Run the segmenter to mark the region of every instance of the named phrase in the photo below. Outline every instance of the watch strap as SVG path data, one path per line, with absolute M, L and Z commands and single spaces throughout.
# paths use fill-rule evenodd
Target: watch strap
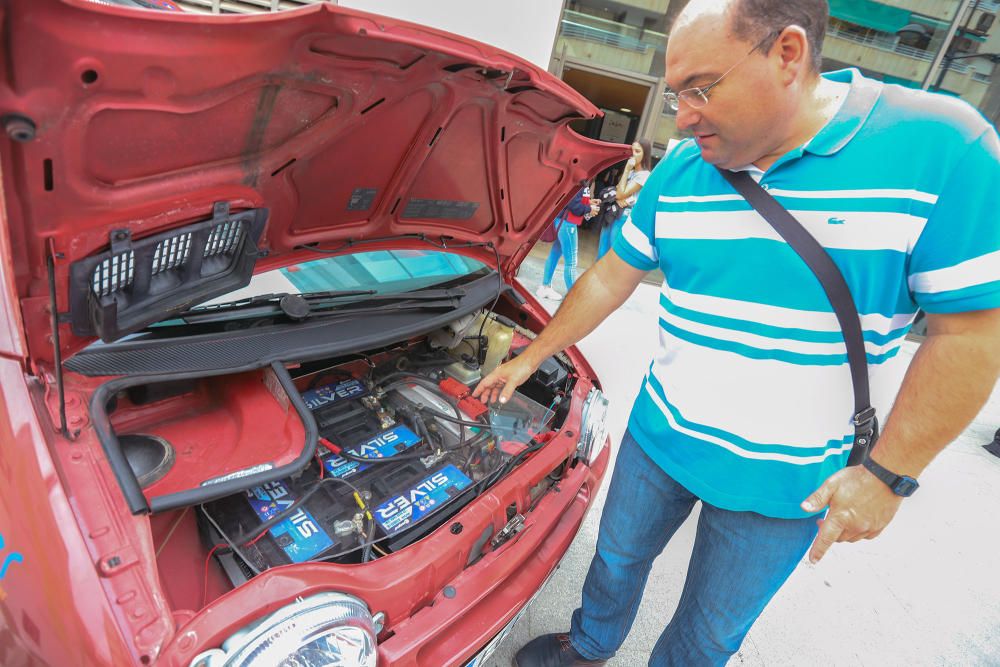
M 866 457 L 861 464 L 870 472 L 889 487 L 896 494 L 905 497 L 910 496 L 917 489 L 919 485 L 913 477 L 898 475 L 890 471 L 876 462 L 870 457 Z

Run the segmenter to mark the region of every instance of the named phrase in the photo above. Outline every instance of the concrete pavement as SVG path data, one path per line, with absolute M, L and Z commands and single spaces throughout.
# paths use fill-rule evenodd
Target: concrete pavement
M 895 520 L 877 540 L 835 546 L 816 567 L 804 561 L 758 620 L 730 665 L 1000 665 L 1000 460 L 981 449 L 1000 425 L 1000 393 L 998 389 L 976 420 L 922 475 L 920 491 L 905 501 Z M 656 322 L 657 286 L 642 284 L 627 304 L 580 344 L 611 397 L 610 428 L 614 450 L 626 426 L 628 412 L 657 342 Z M 595 505 L 557 573 L 489 663 L 491 667 L 508 667 L 516 650 L 534 635 L 567 630 L 596 542 L 598 523 L 610 470 Z M 621 667 L 643 665 L 679 598 L 694 537 L 697 508 L 654 564 L 637 619 L 619 654 L 608 664 Z M 540 282 L 544 243 L 523 265 L 519 279 L 533 291 Z M 908 341 L 902 353 L 911 358 L 918 346 Z M 560 272 L 554 286 L 564 292 Z

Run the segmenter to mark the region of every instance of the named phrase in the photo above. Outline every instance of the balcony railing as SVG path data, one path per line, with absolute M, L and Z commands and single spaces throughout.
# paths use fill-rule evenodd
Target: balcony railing
M 632 37 L 563 19 L 561 23 L 562 33 L 565 37 L 579 39 L 586 41 L 603 44 L 623 49 L 644 52 L 650 45 Z
M 640 29 L 636 27 L 603 19 L 579 12 L 565 10 L 561 23 L 562 36 L 644 53 L 649 48 L 655 49 L 662 48 L 665 43 L 666 35 L 658 32 Z
M 900 43 L 893 37 L 868 34 L 864 35 L 857 34 L 830 27 L 825 34 L 829 36 L 861 44 L 884 51 L 891 52 L 930 63 L 934 58 L 934 53 Z M 948 69 L 963 74 L 969 71 L 969 66 L 966 62 L 953 61 L 948 64 Z

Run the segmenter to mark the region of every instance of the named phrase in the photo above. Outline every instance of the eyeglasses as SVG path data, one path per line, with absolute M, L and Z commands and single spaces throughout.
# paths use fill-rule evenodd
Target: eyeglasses
M 752 54 L 773 38 L 780 35 L 781 31 L 775 31 L 770 33 L 727 70 L 716 80 L 704 88 L 694 87 L 677 92 L 668 91 L 664 92 L 664 99 L 672 111 L 679 111 L 681 101 L 690 107 L 696 109 L 705 107 L 709 101 L 708 92 L 718 84 L 739 65 L 743 63 Z

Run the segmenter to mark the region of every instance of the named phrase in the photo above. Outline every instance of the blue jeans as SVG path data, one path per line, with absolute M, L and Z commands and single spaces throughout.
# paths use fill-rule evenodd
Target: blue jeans
M 629 209 L 623 209 L 622 214 L 609 225 L 603 225 L 600 231 L 597 259 L 602 258 L 611 248 L 614 241 L 620 233 L 628 214 Z
M 545 264 L 542 285 L 551 286 L 556 267 L 561 256 L 564 262 L 564 279 L 568 290 L 572 288 L 576 278 L 576 274 L 578 247 L 577 225 L 564 220 L 560 224 L 557 220 L 558 227 L 557 238 L 551 248 Z
M 816 518 L 774 519 L 750 512 L 732 512 L 703 503 L 686 580 L 676 611 L 659 638 L 649 658 L 650 667 L 723 665 L 739 648 L 750 627 L 805 554 L 817 532 Z M 699 500 L 657 466 L 627 432 L 620 447 L 601 522 L 596 552 L 584 584 L 581 607 L 573 613 L 570 639 L 577 651 L 589 659 L 609 659 L 622 644 L 634 620 L 651 565 Z

